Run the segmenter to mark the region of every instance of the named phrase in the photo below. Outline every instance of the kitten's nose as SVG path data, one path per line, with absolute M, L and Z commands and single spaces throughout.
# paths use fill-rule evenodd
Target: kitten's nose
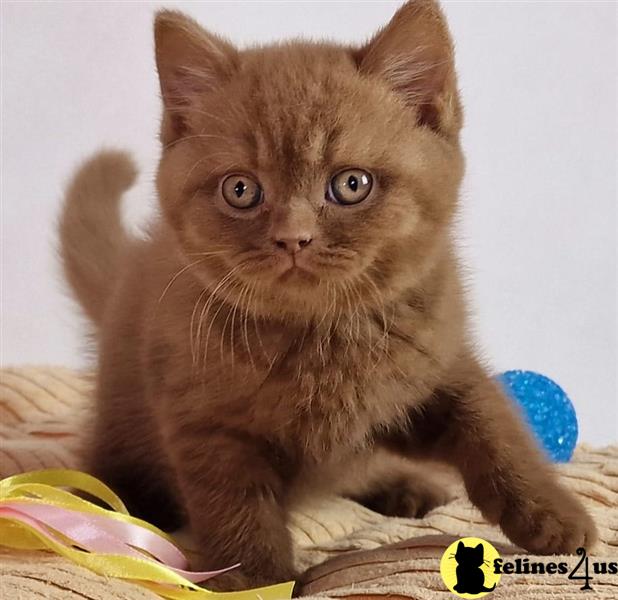
M 291 254 L 294 254 L 306 247 L 311 243 L 312 239 L 311 235 L 307 233 L 302 233 L 297 235 L 278 236 L 273 239 L 273 242 L 276 247 L 285 251 Z

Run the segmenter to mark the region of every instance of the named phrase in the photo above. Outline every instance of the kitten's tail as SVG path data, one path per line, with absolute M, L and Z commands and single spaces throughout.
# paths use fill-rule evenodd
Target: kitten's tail
M 65 276 L 88 317 L 96 324 L 100 322 L 107 299 L 115 282 L 122 254 L 130 239 L 122 225 L 120 200 L 123 194 L 135 181 L 137 170 L 130 156 L 122 151 L 106 150 L 93 155 L 77 170 L 66 191 L 64 206 L 59 222 L 60 240 L 60 250 Z

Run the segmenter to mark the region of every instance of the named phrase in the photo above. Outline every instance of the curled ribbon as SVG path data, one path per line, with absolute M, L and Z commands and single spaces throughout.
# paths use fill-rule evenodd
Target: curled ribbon
M 0 481 L 0 545 L 16 549 L 39 550 L 51 550 L 101 575 L 123 579 L 143 586 L 163 597 L 172 600 L 285 600 L 291 597 L 294 582 L 238 592 L 221 593 L 213 592 L 195 585 L 239 566 L 235 565 L 217 571 L 203 572 L 189 571 L 187 560 L 170 536 L 152 525 L 130 515 L 119 497 L 98 479 L 78 471 L 53 469 L 16 475 Z M 63 488 L 69 488 L 84 492 L 106 504 L 110 509 L 103 508 L 79 497 Z

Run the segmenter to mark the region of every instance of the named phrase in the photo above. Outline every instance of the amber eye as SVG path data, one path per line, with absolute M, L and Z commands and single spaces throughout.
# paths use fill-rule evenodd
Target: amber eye
M 257 206 L 262 200 L 262 189 L 258 183 L 247 175 L 237 174 L 227 176 L 223 181 L 221 189 L 225 201 L 232 207 L 240 209 L 248 209 Z
M 371 174 L 361 169 L 347 169 L 336 174 L 331 180 L 327 194 L 328 199 L 334 202 L 344 205 L 350 205 L 359 203 L 367 198 L 372 188 L 373 182 Z

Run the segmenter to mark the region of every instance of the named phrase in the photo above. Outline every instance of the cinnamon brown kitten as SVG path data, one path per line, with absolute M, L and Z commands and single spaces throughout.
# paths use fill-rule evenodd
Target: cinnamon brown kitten
M 156 56 L 164 106 L 158 186 L 161 214 L 144 240 L 131 238 L 120 226 L 119 199 L 136 174 L 129 158 L 120 152 L 102 152 L 83 165 L 69 188 L 61 225 L 62 249 L 67 276 L 98 334 L 97 422 L 89 468 L 124 495 L 137 513 L 171 527 L 188 518 L 212 569 L 242 561 L 241 572 L 218 584 L 234 588 L 295 578 L 287 517 L 292 501 L 322 487 L 348 494 L 385 513 L 414 517 L 447 497 L 419 476 L 402 457 L 442 460 L 460 470 L 471 500 L 518 545 L 539 553 L 570 552 L 595 540 L 595 526 L 575 497 L 561 486 L 505 396 L 478 359 L 466 329 L 465 307 L 451 236 L 464 164 L 459 137 L 462 120 L 450 37 L 441 11 L 432 0 L 416 0 L 403 5 L 386 27 L 360 48 L 297 41 L 241 51 L 177 12 L 160 11 L 155 22 Z

